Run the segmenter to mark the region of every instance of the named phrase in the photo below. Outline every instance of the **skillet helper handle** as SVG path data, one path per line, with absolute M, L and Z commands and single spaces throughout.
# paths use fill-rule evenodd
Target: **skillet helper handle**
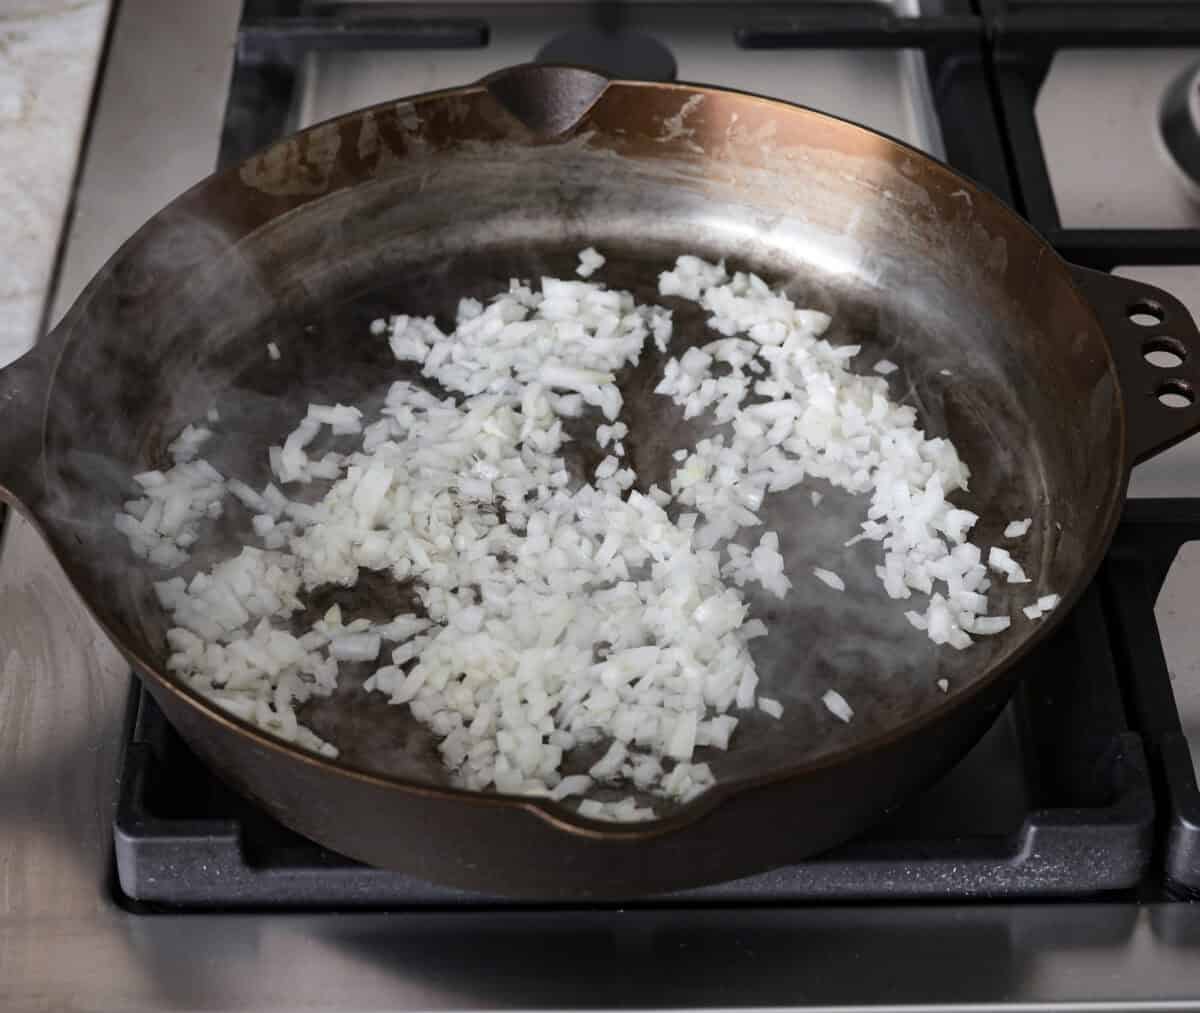
M 1200 430 L 1200 330 L 1183 304 L 1168 292 L 1146 283 L 1072 265 L 1071 270 L 1077 287 L 1089 301 L 1104 330 L 1120 380 L 1127 417 L 1127 444 L 1130 465 L 1140 463 Z M 1175 365 L 1156 365 L 1149 357 L 1155 354 L 1163 361 L 1171 361 Z
M 15 506 L 32 506 L 41 480 L 39 462 L 47 397 L 52 373 L 48 338 L 18 360 L 0 369 L 0 500 Z

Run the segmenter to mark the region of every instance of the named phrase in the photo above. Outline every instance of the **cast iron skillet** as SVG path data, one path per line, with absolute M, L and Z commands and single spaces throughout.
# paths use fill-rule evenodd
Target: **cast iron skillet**
M 1106 552 L 1133 464 L 1200 428 L 1194 396 L 1200 337 L 1179 301 L 1146 285 L 1069 266 L 1008 208 L 947 167 L 889 138 L 809 109 L 712 87 L 615 81 L 575 68 L 525 65 L 473 85 L 372 107 L 308 129 L 197 185 L 149 221 L 107 264 L 52 335 L 0 375 L 0 492 L 38 525 L 76 587 L 186 741 L 212 768 L 287 825 L 353 858 L 461 887 L 533 897 L 620 898 L 718 881 L 796 860 L 849 837 L 954 764 L 1010 696 L 1023 660 L 1071 607 Z M 834 312 L 834 340 L 862 342 L 861 369 L 885 355 L 901 364 L 892 391 L 917 406 L 929 431 L 951 434 L 975 474 L 960 502 L 982 514 L 975 540 L 997 544 L 1007 520 L 1032 515 L 1034 528 L 1014 549 L 1034 582 L 998 596 L 1016 616 L 1012 630 L 963 652 L 937 648 L 909 628 L 874 576 L 877 546 L 844 547 L 866 507 L 829 489 L 817 509 L 806 486 L 771 502 L 765 521 L 780 533 L 796 590 L 784 601 L 754 600 L 772 634 L 754 644 L 765 691 L 786 705 L 782 722 L 749 714 L 730 753 L 711 757 L 721 785 L 686 807 L 658 806 L 657 821 L 628 827 L 583 820 L 565 804 L 467 793 L 450 787 L 428 737 L 404 710 L 357 691 L 365 672 L 345 670 L 340 691 L 301 716 L 343 750 L 337 763 L 310 756 L 218 711 L 162 673 L 164 621 L 150 587 L 163 573 L 137 565 L 112 523 L 135 472 L 163 464 L 167 442 L 215 403 L 223 419 L 208 456 L 218 468 L 258 484 L 268 480 L 263 449 L 293 427 L 309 401 L 363 402 L 405 374 L 367 324 L 384 312 L 451 314 L 460 295 L 490 296 L 512 276 L 569 275 L 584 244 L 609 256 L 603 280 L 656 301 L 655 276 L 684 251 L 722 258 L 787 287 L 801 303 Z M 623 379 L 631 456 L 644 482 L 666 482 L 672 449 L 692 443 L 700 431 L 650 390 L 663 363 L 651 354 Z M 356 614 L 389 615 L 405 603 L 386 582 L 368 580 L 346 603 Z M 669 299 L 677 314 L 675 353 L 709 338 L 695 309 Z M 196 564 L 245 537 L 232 504 Z M 1062 607 L 1038 624 L 1024 620 L 1018 606 L 1048 591 L 1063 595 Z M 818 702 L 831 686 L 853 703 L 856 719 L 842 726 Z M 848 587 L 840 596 L 806 577 L 817 563 L 840 571 Z M 1173 348 L 1183 364 L 1163 371 L 1142 358 L 1148 348 Z M 1162 392 L 1182 394 L 1187 407 L 1164 407 Z M 272 339 L 283 351 L 276 363 L 264 351 Z

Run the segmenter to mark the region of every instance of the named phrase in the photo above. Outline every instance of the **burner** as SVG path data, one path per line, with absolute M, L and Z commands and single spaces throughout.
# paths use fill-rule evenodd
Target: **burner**
M 1175 79 L 1165 93 L 1159 112 L 1159 129 L 1162 140 L 1189 193 L 1200 201 L 1200 65 L 1193 65 Z
M 537 62 L 573 64 L 596 70 L 620 79 L 655 81 L 675 80 L 677 69 L 675 58 L 667 47 L 654 37 L 616 27 L 595 27 L 568 31 L 554 37 L 541 48 L 536 57 Z

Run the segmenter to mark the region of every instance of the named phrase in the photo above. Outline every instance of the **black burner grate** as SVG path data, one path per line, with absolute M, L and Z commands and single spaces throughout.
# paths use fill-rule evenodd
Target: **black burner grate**
M 1154 616 L 1154 603 L 1177 553 L 1185 543 L 1200 540 L 1200 500 L 1133 500 L 1126 506 L 1125 519 L 1110 551 L 1105 576 L 1105 595 L 1119 647 L 1117 659 L 1129 697 L 1130 710 L 1155 762 L 1160 799 L 1164 801 L 1166 832 L 1163 859 L 1165 878 L 1171 886 L 1190 896 L 1200 897 L 1200 797 L 1191 750 L 1183 729 Z
M 1093 587 L 1036 660 L 1022 690 L 991 731 L 954 771 L 871 833 L 822 857 L 754 877 L 660 899 L 673 904 L 1082 896 L 1137 887 L 1150 862 L 1154 810 L 1150 780 L 1139 735 L 1128 729 L 1117 676 L 1113 645 L 1099 587 Z M 185 748 L 149 697 L 135 686 L 115 830 L 119 880 L 126 895 L 141 902 L 205 908 L 270 907 L 334 908 L 499 905 L 510 901 L 434 886 L 401 874 L 369 868 L 340 857 L 284 829 L 217 781 Z
M 1091 0 L 1085 4 L 1071 0 L 979 0 L 987 27 L 990 60 L 998 109 L 1002 118 L 1010 164 L 1015 207 L 1070 261 L 1104 271 L 1120 265 L 1190 264 L 1200 258 L 1200 230 L 1188 228 L 1168 229 L 1142 228 L 1112 229 L 1064 228 L 1061 223 L 1035 117 L 1035 104 L 1056 52 L 1068 49 L 1138 48 L 1183 48 L 1200 46 L 1200 5 L 1190 0 Z

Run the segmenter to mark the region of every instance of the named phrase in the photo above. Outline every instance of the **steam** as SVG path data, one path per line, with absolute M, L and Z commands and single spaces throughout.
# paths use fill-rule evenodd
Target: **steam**
M 851 191 L 818 165 L 800 180 L 776 168 L 749 170 L 737 181 L 720 180 L 693 162 L 633 162 L 580 141 L 556 147 L 480 146 L 432 160 L 391 166 L 386 179 L 323 197 L 244 236 L 241 227 L 173 207 L 120 256 L 92 297 L 57 371 L 47 452 L 52 483 L 37 511 L 75 582 L 128 647 L 161 660 L 165 621 L 149 588 L 161 575 L 133 562 L 111 524 L 136 472 L 163 465 L 166 446 L 182 428 L 216 407 L 221 418 L 206 456 L 220 472 L 260 485 L 267 479 L 264 447 L 280 442 L 312 401 L 368 404 L 405 371 L 369 331 L 370 319 L 399 309 L 448 321 L 459 296 L 489 296 L 513 277 L 570 276 L 579 247 L 594 244 L 609 257 L 605 283 L 655 302 L 654 278 L 682 252 L 734 259 L 809 305 L 834 312 L 833 340 L 863 343 L 862 363 L 886 357 L 902 365 L 892 389 L 909 391 L 931 433 L 950 432 L 976 475 L 963 505 L 1003 523 L 1044 508 L 1051 484 L 1040 463 L 1040 435 L 1013 400 L 1013 364 L 970 295 L 936 279 L 937 257 L 952 258 L 953 244 L 916 264 L 903 211 L 886 209 L 850 239 L 836 230 L 855 204 L 874 199 L 866 189 Z M 751 595 L 772 634 L 752 643 L 764 693 L 784 702 L 785 721 L 749 717 L 741 747 L 715 772 L 725 780 L 802 760 L 809 749 L 836 749 L 941 700 L 933 679 L 946 676 L 956 688 L 974 680 L 1006 647 L 985 640 L 967 653 L 939 651 L 906 626 L 902 606 L 881 596 L 869 545 L 842 550 L 861 519 L 862 503 L 820 484 L 824 500 L 814 508 L 806 485 L 766 500 L 762 523 L 778 532 L 794 590 L 785 605 Z M 697 438 L 667 399 L 648 395 L 645 373 L 623 377 L 634 464 L 646 482 L 663 481 L 671 452 Z M 229 503 L 225 517 L 207 531 L 192 567 L 206 566 L 241 539 L 239 508 Z M 831 686 L 854 701 L 855 722 L 819 737 L 810 732 L 824 716 L 819 696 Z M 1035 529 L 1024 548 L 1031 576 L 1038 579 L 1052 545 Z M 378 708 L 355 717 L 357 733 L 377 720 L 394 745 L 396 712 Z M 834 566 L 848 586 L 841 596 L 807 577 L 814 565 Z M 678 304 L 676 333 L 700 343 L 711 339 Z M 278 362 L 266 353 L 272 340 L 281 350 Z

